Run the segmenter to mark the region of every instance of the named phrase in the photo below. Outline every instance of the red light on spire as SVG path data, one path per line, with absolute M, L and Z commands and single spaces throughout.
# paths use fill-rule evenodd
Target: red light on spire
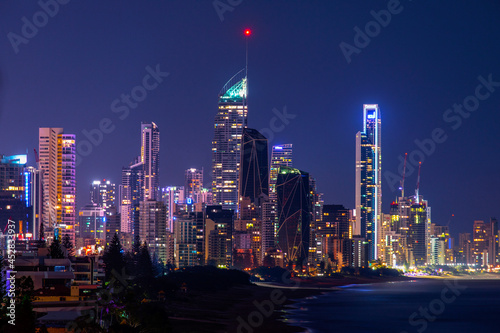
M 251 30 L 250 29 L 246 29 L 245 28 L 244 33 L 246 36 L 250 36 L 251 34 Z

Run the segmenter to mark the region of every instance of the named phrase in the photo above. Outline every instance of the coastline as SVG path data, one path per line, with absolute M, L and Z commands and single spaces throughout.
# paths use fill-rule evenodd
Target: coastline
M 166 304 L 169 314 L 172 332 L 227 332 L 250 333 L 270 332 L 275 333 L 303 333 L 307 330 L 296 323 L 290 323 L 287 317 L 289 311 L 305 299 L 340 290 L 339 287 L 355 284 L 365 284 L 412 280 L 405 277 L 378 277 L 374 278 L 350 277 L 335 278 L 291 279 L 289 284 L 261 283 L 256 284 L 235 286 L 223 291 L 205 292 L 189 292 Z

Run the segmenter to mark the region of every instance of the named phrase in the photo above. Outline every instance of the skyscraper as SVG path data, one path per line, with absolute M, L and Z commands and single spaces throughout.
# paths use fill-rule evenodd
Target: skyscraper
M 185 171 L 185 187 L 184 185 L 186 199 L 191 198 L 194 203 L 202 202 L 203 176 L 203 168 L 201 169 L 190 168 Z
M 106 216 L 104 208 L 94 203 L 91 203 L 79 209 L 78 227 L 76 228 L 76 232 L 78 236 L 84 239 L 84 245 L 94 244 L 105 241 L 106 235 Z
M 270 216 L 272 220 L 274 232 L 274 236 L 276 239 L 278 230 L 279 224 L 277 213 L 277 202 L 276 183 L 280 166 L 289 167 L 293 167 L 293 155 L 292 144 L 284 144 L 282 145 L 277 145 L 272 147 L 270 168 L 269 187 L 270 211 Z
M 0 230 L 5 231 L 9 220 L 14 221 L 16 233 L 34 233 L 33 218 L 33 207 L 30 198 L 30 192 L 29 187 L 30 183 L 29 174 L 26 170 L 27 155 L 18 155 L 10 156 L 0 155 Z
M 254 205 L 257 209 L 263 201 L 268 199 L 269 192 L 269 188 L 268 184 L 269 176 L 267 140 L 261 133 L 254 129 L 245 128 L 242 134 L 241 157 L 239 177 L 239 200 L 240 204 L 238 208 L 241 216 L 243 208 L 240 203 L 246 198 L 247 203 Z
M 238 175 L 240 163 L 240 151 L 242 134 L 243 128 L 247 128 L 247 80 L 245 70 L 241 70 L 227 82 L 219 93 L 218 108 L 218 112 L 215 118 L 214 129 L 214 138 L 212 142 L 212 193 L 214 205 L 222 205 L 224 209 L 231 209 L 236 211 L 238 199 Z
M 139 217 L 140 224 L 139 233 L 141 243 L 146 242 L 150 251 L 151 256 L 155 255 L 166 264 L 167 258 L 166 254 L 167 249 L 166 247 L 167 243 L 166 226 L 166 209 L 163 202 L 150 200 L 147 200 L 140 202 Z
M 93 181 L 90 187 L 90 194 L 91 202 L 98 205 L 106 210 L 115 205 L 115 185 L 108 180 L 103 179 L 102 181 L 98 180 Z
M 39 161 L 40 169 L 43 175 L 43 198 L 44 202 L 43 213 L 43 221 L 46 235 L 52 235 L 62 237 L 68 234 L 73 244 L 75 244 L 75 231 L 74 229 L 76 216 L 75 214 L 76 192 L 75 163 L 76 153 L 75 135 L 71 134 L 64 134 L 62 128 L 39 128 Z
M 276 185 L 279 227 L 278 232 L 278 248 L 283 252 L 286 265 L 301 265 L 308 257 L 309 250 L 310 224 L 311 212 L 310 208 L 309 183 L 309 173 L 293 168 L 285 167 L 280 167 L 278 174 Z
M 276 202 L 276 183 L 278 172 L 280 166 L 292 167 L 293 155 L 292 144 L 284 144 L 282 145 L 277 145 L 272 147 L 271 160 L 270 170 L 269 185 L 269 197 L 272 202 Z
M 149 123 L 141 123 L 141 162 L 143 163 L 144 189 L 144 200 L 159 200 L 159 161 L 160 139 L 160 134 L 158 126 L 153 122 Z
M 143 164 L 140 160 L 139 156 L 135 161 L 131 163 L 129 167 L 122 168 L 122 184 L 120 187 L 120 196 L 121 232 L 130 233 L 134 232 L 134 226 L 138 227 L 138 216 L 134 214 L 139 206 L 140 202 L 144 200 L 144 186 L 143 188 L 144 178 Z
M 381 128 L 380 111 L 377 104 L 363 104 L 363 131 L 356 133 L 356 221 L 354 235 L 359 235 L 367 239 L 368 243 L 368 260 L 373 260 L 378 258 L 377 239 L 378 241 L 378 227 L 381 216 L 382 199 L 381 186 Z

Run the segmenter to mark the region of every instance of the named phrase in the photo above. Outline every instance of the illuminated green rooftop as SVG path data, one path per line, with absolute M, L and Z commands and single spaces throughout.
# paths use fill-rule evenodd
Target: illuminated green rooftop
M 282 166 L 280 166 L 279 169 L 279 173 L 282 174 L 299 174 L 303 173 L 298 169 L 290 167 Z
M 219 102 L 242 102 L 246 98 L 247 94 L 247 79 L 244 75 L 244 70 L 241 70 L 228 81 L 222 89 L 219 95 Z

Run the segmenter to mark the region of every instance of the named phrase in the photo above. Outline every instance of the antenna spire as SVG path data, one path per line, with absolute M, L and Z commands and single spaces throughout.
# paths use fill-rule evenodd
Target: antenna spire
M 419 202 L 419 191 L 420 179 L 421 167 L 421 163 L 422 163 L 420 160 L 419 164 L 419 168 L 417 180 L 416 191 L 415 190 L 416 195 L 416 199 L 417 205 Z
M 245 78 L 247 78 L 248 66 L 248 37 L 251 35 L 251 30 L 249 29 L 245 29 L 244 32 L 244 34 L 247 38 L 245 38 L 246 42 L 246 56 L 245 73 Z
M 405 198 L 404 197 L 404 187 L 405 175 L 407 159 L 407 153 L 405 153 L 404 166 L 402 174 L 402 180 L 400 182 L 401 197 Z

